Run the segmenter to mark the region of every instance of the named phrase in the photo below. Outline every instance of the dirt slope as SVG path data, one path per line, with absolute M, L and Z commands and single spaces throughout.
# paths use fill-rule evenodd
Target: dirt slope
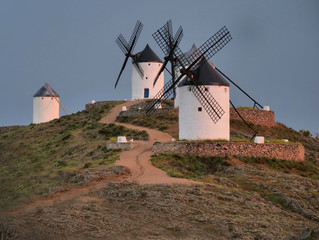
M 127 102 L 114 108 L 101 122 L 106 123 L 113 123 L 139 130 L 146 130 L 150 136 L 149 142 L 139 141 L 134 149 L 121 153 L 120 157 L 115 166 L 125 172 L 124 166 L 131 170 L 131 174 L 123 182 L 121 177 L 126 176 L 124 172 L 118 176 L 110 176 L 101 181 L 91 183 L 84 187 L 73 188 L 66 192 L 59 193 L 47 200 L 40 200 L 17 211 L 11 216 L 0 216 L 0 238 L 7 239 L 154 239 L 283 239 L 305 239 L 309 240 L 319 232 L 317 214 L 319 197 L 305 195 L 305 191 L 310 191 L 318 187 L 318 181 L 311 181 L 301 177 L 297 178 L 292 175 L 279 172 L 268 169 L 264 170 L 252 166 L 248 167 L 244 164 L 232 166 L 220 170 L 221 176 L 215 176 L 212 185 L 199 185 L 189 180 L 172 178 L 162 171 L 152 166 L 149 160 L 152 153 L 151 148 L 154 141 L 170 141 L 172 137 L 168 134 L 127 124 L 114 123 L 116 118 L 123 105 L 128 107 L 137 102 Z M 234 179 L 247 179 L 264 181 L 262 185 L 257 181 L 252 187 L 260 186 L 267 187 L 266 183 L 271 182 L 273 187 L 269 191 L 279 192 L 281 196 L 294 204 L 292 209 L 286 209 L 275 203 L 264 198 L 259 194 L 253 191 L 243 189 Z M 308 212 L 302 211 L 305 198 L 312 202 Z M 293 238 L 291 234 L 297 236 L 304 232 L 311 237 L 300 237 Z M 296 198 L 301 205 L 296 205 Z
M 152 146 L 154 142 L 166 142 L 172 140 L 173 137 L 166 133 L 159 131 L 129 124 L 121 123 L 116 122 L 116 118 L 119 114 L 123 106 L 129 107 L 138 102 L 134 101 L 129 101 L 122 104 L 116 106 L 112 109 L 108 115 L 100 120 L 101 123 L 112 123 L 140 131 L 145 130 L 149 135 L 149 141 L 137 141 L 137 146 L 131 150 L 122 152 L 120 156 L 120 160 L 115 163 L 116 165 L 125 166 L 131 170 L 131 176 L 126 180 L 130 181 L 134 180 L 142 184 L 173 184 L 177 183 L 182 184 L 200 184 L 200 183 L 193 181 L 185 179 L 175 178 L 170 177 L 163 171 L 153 166 L 149 160 L 152 154 Z

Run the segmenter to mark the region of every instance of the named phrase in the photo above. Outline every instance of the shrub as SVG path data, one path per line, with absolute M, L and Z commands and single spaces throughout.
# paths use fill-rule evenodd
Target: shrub
M 90 168 L 92 166 L 92 162 L 86 162 L 83 167 L 84 168 Z
M 67 162 L 63 160 L 58 160 L 57 163 L 58 168 L 59 167 L 63 167 L 67 166 Z
M 299 129 L 299 132 L 302 136 L 307 137 L 312 137 L 312 135 L 309 130 L 305 130 L 301 129 L 300 131 Z

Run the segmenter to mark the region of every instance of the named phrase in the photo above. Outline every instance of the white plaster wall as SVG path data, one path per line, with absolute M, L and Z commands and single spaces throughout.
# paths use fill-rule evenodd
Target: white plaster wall
M 136 68 L 133 63 L 132 70 L 132 100 L 144 99 L 144 89 L 147 88 L 149 89 L 149 98 L 153 98 L 164 86 L 164 72 L 160 75 L 157 81 L 155 86 L 153 88 L 153 83 L 155 78 L 159 71 L 162 66 L 162 63 L 154 62 L 143 62 L 139 63 L 140 67 L 144 70 L 144 75 L 143 80 L 141 77 L 138 72 Z
M 59 118 L 59 104 L 54 97 L 34 97 L 33 100 L 33 123 L 42 123 L 46 122 Z
M 201 105 L 193 93 L 194 92 L 187 90 L 190 88 L 187 86 L 179 87 L 179 139 L 195 140 L 204 139 L 223 139 L 230 140 L 229 106 L 229 86 L 218 86 L 210 85 L 208 87 L 210 92 L 216 100 L 221 106 L 225 112 L 221 119 L 215 124 L 209 116 L 205 110 Z M 202 111 L 200 112 L 198 111 L 198 107 L 202 107 Z
M 174 100 L 174 106 L 175 108 L 179 107 L 179 101 L 180 103 L 179 96 L 179 90 L 180 88 L 178 86 L 179 82 L 178 84 L 177 82 L 175 90 L 176 92 L 176 96 Z M 181 75 L 180 70 L 182 68 L 179 68 L 177 69 L 175 75 L 176 73 L 176 79 Z M 184 77 L 179 81 L 180 82 L 182 81 Z

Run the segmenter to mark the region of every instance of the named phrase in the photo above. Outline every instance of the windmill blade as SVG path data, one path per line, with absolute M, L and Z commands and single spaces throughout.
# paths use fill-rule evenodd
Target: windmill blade
M 219 69 L 214 65 L 213 64 L 214 69 L 215 69 L 223 76 L 235 86 L 241 91 L 250 99 L 254 102 L 254 106 L 256 106 L 256 105 L 260 107 L 261 108 L 263 108 L 261 104 L 260 104 L 247 93 L 241 88 L 233 81 L 227 76 Z
M 164 28 L 166 27 L 162 27 L 162 28 L 158 30 L 154 33 L 152 35 L 154 39 L 157 43 L 161 49 L 162 51 L 166 56 L 169 55 L 169 50 L 170 52 L 169 45 L 169 39 L 167 30 Z
M 172 78 L 169 82 L 167 82 L 164 86 L 147 105 L 146 108 L 146 113 L 153 113 L 155 110 L 154 106 L 158 103 L 160 103 L 164 98 L 166 99 L 170 97 L 174 92 L 175 87 L 182 78 L 183 77 L 185 76 L 185 73 L 181 73 L 181 75 L 176 79 Z
M 232 38 L 228 30 L 225 26 L 222 28 L 215 34 L 210 38 L 203 44 L 197 49 L 200 51 L 195 51 L 191 56 L 187 57 L 186 57 L 178 47 L 176 47 L 175 54 L 176 58 L 177 58 L 179 65 L 185 66 L 189 66 L 189 69 L 193 69 L 195 70 L 202 64 L 208 60 L 226 45 Z
M 205 86 L 195 84 L 194 85 L 190 85 L 191 90 L 194 94 L 197 99 L 203 107 L 214 123 L 217 123 L 219 119 L 223 116 L 225 112 L 219 104 L 211 94 L 207 91 L 205 91 Z M 193 83 L 195 82 L 194 80 Z
M 116 42 L 124 54 L 128 54 L 130 47 L 126 40 L 125 39 L 121 33 L 118 38 L 117 37 Z
M 181 26 L 180 26 L 174 37 L 174 44 L 176 42 L 177 44 L 178 46 L 183 36 L 183 30 Z
M 135 56 L 132 57 L 133 65 L 135 67 L 141 78 L 143 78 L 144 74 L 144 73 L 138 62 L 136 60 Z
M 166 83 L 162 89 L 155 95 L 153 99 L 148 102 L 146 106 L 146 114 L 151 114 L 155 112 L 156 111 L 155 106 L 159 103 L 165 98 L 166 99 L 170 97 L 173 93 L 173 90 L 174 82 L 172 78 L 170 81 Z
M 117 79 L 115 85 L 114 89 L 115 88 L 116 88 L 121 75 L 124 70 L 126 65 L 129 58 L 129 56 L 126 56 L 126 57 L 123 64 Z
M 258 131 L 253 128 L 241 115 L 235 106 L 230 99 L 229 101 L 235 111 L 241 119 L 254 133 L 255 134 L 251 137 L 250 142 L 258 133 Z
M 128 44 L 126 40 L 121 33 L 118 38 L 117 37 L 116 42 L 126 57 L 123 64 L 120 72 L 117 79 L 115 85 L 115 89 L 117 85 L 121 75 L 124 70 L 127 63 L 129 57 L 131 57 L 136 67 L 137 71 L 142 78 L 144 75 L 142 70 L 139 65 L 136 61 L 134 56 L 132 53 L 139 37 L 141 33 L 143 26 L 143 24 L 139 21 L 137 21 L 137 22 L 131 36 L 129 43 Z
M 174 51 L 177 46 L 181 40 L 183 36 L 183 30 L 180 26 L 174 38 L 172 37 L 173 33 L 172 26 L 172 22 L 170 19 L 165 25 L 154 33 L 153 36 L 155 40 L 166 55 L 164 63 L 153 82 L 153 86 L 155 85 L 160 75 L 166 68 L 167 63 L 171 61 L 172 69 L 171 74 L 173 78 L 174 80 L 175 78 L 175 74 L 174 67 L 175 69 Z
M 157 75 L 154 80 L 153 84 L 153 88 L 154 87 L 159 77 L 166 67 L 167 64 L 169 60 L 167 59 L 166 59 L 163 64 Z
M 167 21 L 167 23 L 163 26 L 165 27 L 167 32 L 170 37 L 174 36 L 173 35 L 172 20 L 171 20 Z
M 131 51 L 133 51 L 137 41 L 141 33 L 143 26 L 143 24 L 138 20 L 133 31 L 129 42 L 129 46 L 131 47 Z
M 199 51 L 202 53 L 203 57 L 197 57 L 195 53 L 194 56 L 189 59 L 191 61 L 196 61 L 195 59 L 201 60 L 196 64 L 195 69 L 196 69 L 202 64 L 206 61 L 208 60 L 226 45 L 232 38 L 228 30 L 225 26 L 221 29 L 204 43 L 199 47 Z

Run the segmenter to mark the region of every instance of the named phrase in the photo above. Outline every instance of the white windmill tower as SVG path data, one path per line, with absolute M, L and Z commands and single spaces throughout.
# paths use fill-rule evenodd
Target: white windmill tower
M 58 93 L 53 90 L 51 86 L 47 83 L 45 83 L 45 85 L 38 90 L 33 96 L 33 123 L 42 123 L 50 121 L 54 119 L 58 119 L 59 117 L 59 97 Z
M 128 43 L 124 38 L 121 33 L 116 41 L 126 57 L 123 64 L 115 84 L 115 89 L 129 58 L 131 58 L 133 67 L 132 70 L 132 100 L 153 98 L 157 92 L 159 92 L 163 88 L 164 84 L 164 72 L 159 77 L 158 83 L 153 88 L 153 80 L 161 68 L 163 63 L 160 59 L 149 46 L 148 43 L 144 50 L 136 54 L 132 53 L 139 37 L 143 26 L 141 22 L 137 21 L 137 22 L 130 39 Z
M 178 85 L 179 105 L 179 138 L 182 139 L 192 140 L 209 139 L 223 139 L 228 140 L 230 139 L 229 104 L 229 84 L 213 67 L 211 63 L 207 61 L 198 68 L 199 72 L 193 81 L 190 81 L 189 77 L 185 77 Z M 212 107 L 209 111 L 205 110 L 203 105 L 207 104 L 206 101 L 210 103 Z M 193 85 L 195 81 L 197 86 L 205 94 L 201 96 L 196 90 L 196 86 Z M 199 101 L 198 97 L 203 98 L 204 96 L 207 98 L 213 97 L 213 99 L 208 99 L 205 101 Z
M 148 43 L 142 52 L 140 52 L 135 55 L 135 64 L 133 61 L 132 76 L 132 100 L 153 98 L 164 86 L 164 72 L 162 72 L 157 81 L 156 85 L 153 88 L 153 80 L 161 68 L 163 63 L 160 59 L 149 46 Z M 144 75 L 139 74 L 136 64 L 138 64 L 142 71 Z

